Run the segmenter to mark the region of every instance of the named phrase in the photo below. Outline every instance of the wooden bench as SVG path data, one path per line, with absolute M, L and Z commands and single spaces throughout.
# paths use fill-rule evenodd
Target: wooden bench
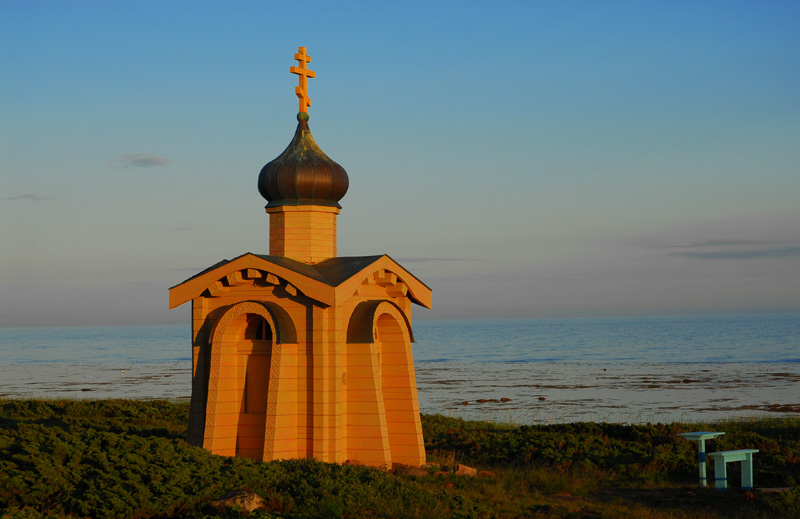
M 715 486 L 717 490 L 727 490 L 727 463 L 732 462 L 742 462 L 741 481 L 741 489 L 751 490 L 753 486 L 753 455 L 760 451 L 756 449 L 743 449 L 737 450 L 709 453 L 708 456 L 714 459 L 715 477 Z

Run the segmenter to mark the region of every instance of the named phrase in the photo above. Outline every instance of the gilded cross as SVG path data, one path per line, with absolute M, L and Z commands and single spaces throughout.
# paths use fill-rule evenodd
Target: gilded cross
M 311 103 L 307 90 L 307 77 L 315 78 L 315 72 L 306 68 L 306 64 L 312 60 L 306 53 L 306 47 L 298 47 L 298 53 L 294 53 L 294 59 L 298 61 L 298 66 L 294 66 L 290 67 L 290 72 L 299 75 L 299 86 L 295 87 L 295 92 L 299 99 L 299 112 L 306 112 Z

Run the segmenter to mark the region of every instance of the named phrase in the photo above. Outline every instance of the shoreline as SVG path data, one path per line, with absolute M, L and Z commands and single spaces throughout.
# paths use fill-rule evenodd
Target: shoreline
M 707 422 L 727 419 L 792 416 L 800 415 L 800 364 L 610 364 L 602 366 L 591 363 L 489 363 L 423 362 L 416 362 L 416 375 L 421 413 L 520 425 L 583 422 L 638 423 Z M 93 399 L 145 399 L 189 400 L 191 393 L 191 364 L 187 360 L 141 364 L 127 362 L 100 364 L 64 362 L 44 363 L 0 364 L 0 398 Z

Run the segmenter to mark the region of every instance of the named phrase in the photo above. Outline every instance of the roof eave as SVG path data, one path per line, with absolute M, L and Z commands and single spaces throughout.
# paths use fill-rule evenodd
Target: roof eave
M 207 270 L 169 289 L 169 308 L 175 308 L 200 296 L 211 284 L 233 272 L 249 268 L 264 270 L 286 280 L 299 290 L 302 294 L 321 303 L 329 306 L 333 304 L 335 299 L 334 288 L 283 266 L 271 262 L 248 252 L 227 262 L 221 262 L 218 267 Z

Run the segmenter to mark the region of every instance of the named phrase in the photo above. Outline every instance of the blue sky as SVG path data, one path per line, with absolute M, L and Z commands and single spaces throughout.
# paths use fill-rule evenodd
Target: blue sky
M 344 256 L 388 253 L 433 288 L 433 310 L 415 310 L 415 318 L 529 317 L 800 310 L 800 5 L 795 2 L 307 2 L 3 1 L 0 9 L 0 325 L 188 323 L 188 309 L 167 309 L 167 289 L 215 262 L 247 252 L 267 253 L 268 220 L 255 184 L 260 169 L 288 145 L 296 123 L 295 77 L 288 70 L 298 46 L 307 46 L 317 78 L 309 80 L 311 129 L 320 147 L 348 171 L 351 186 L 339 218 L 339 254 Z

